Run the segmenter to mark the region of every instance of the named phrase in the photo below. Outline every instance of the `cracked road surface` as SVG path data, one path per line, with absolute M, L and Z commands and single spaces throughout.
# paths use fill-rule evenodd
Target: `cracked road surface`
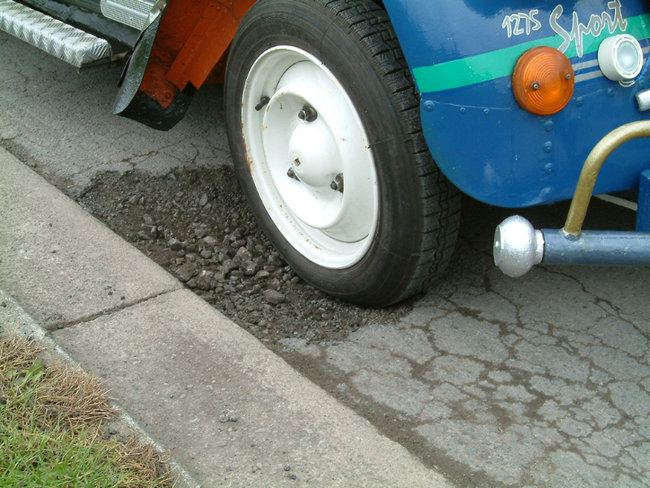
M 289 338 L 282 340 L 284 357 L 304 374 L 367 417 L 391 438 L 398 440 L 429 465 L 443 472 L 456 486 L 551 486 L 644 487 L 650 485 L 650 299 L 650 268 L 540 267 L 518 281 L 505 277 L 491 265 L 490 246 L 494 225 L 510 213 L 466 201 L 462 233 L 456 254 L 444 280 L 412 304 L 412 310 L 396 324 L 366 324 L 343 341 L 315 343 Z M 0 141 L 60 186 L 80 191 L 100 172 L 134 169 L 164 174 L 171 168 L 229 164 L 219 90 L 200 91 L 185 121 L 169 133 L 159 133 L 109 114 L 120 67 L 107 66 L 79 75 L 71 68 L 0 32 Z M 590 211 L 591 226 L 613 229 L 633 226 L 634 214 L 595 200 Z M 538 226 L 561 227 L 566 205 L 524 212 Z
M 587 268 L 537 269 L 521 281 L 513 281 L 495 272 L 486 249 L 469 251 L 466 236 L 445 282 L 429 292 L 395 328 L 376 323 L 358 330 L 343 343 L 310 345 L 289 339 L 284 342 L 292 353 L 312 358 L 340 382 L 333 386 L 352 403 L 358 401 L 382 405 L 384 415 L 393 415 L 402 437 L 418 436 L 405 441 L 461 486 L 647 486 L 650 481 L 650 387 L 648 341 L 650 306 L 647 298 L 650 281 L 648 269 L 617 269 Z

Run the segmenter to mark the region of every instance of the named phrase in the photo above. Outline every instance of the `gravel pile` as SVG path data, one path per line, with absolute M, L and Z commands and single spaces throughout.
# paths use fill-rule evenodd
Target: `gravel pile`
M 81 205 L 173 274 L 190 288 L 218 309 L 267 343 L 274 343 L 283 338 L 299 338 L 317 342 L 340 340 L 362 325 L 372 322 L 395 322 L 408 311 L 410 305 L 403 305 L 384 310 L 361 309 L 326 296 L 301 280 L 275 251 L 252 217 L 231 168 L 178 170 L 160 178 L 132 171 L 124 174 L 108 173 L 99 176 L 77 199 Z

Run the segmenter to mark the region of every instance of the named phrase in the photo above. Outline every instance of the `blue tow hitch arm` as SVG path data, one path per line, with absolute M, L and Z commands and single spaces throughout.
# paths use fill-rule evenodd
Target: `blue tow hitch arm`
M 494 262 L 507 276 L 516 277 L 524 275 L 536 264 L 589 264 L 612 265 L 650 265 L 650 170 L 642 171 L 640 181 L 636 232 L 600 231 L 582 231 L 582 226 L 599 172 L 607 157 L 618 147 L 629 140 L 650 136 L 650 121 L 641 121 L 623 125 L 606 135 L 593 149 L 584 163 L 565 225 L 562 229 L 547 229 L 537 230 L 523 217 L 513 216 L 506 219 L 496 228 L 493 248 Z

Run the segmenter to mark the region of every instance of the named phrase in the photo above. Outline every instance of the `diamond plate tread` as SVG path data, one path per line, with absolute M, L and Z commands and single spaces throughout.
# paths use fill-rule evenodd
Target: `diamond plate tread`
M 104 16 L 108 18 L 129 26 L 138 30 L 142 30 L 146 27 L 149 16 L 155 3 L 153 0 L 101 0 L 101 11 Z
M 39 48 L 44 51 L 79 68 L 111 56 L 111 47 L 107 40 L 97 37 L 12 0 L 0 0 L 0 29 Z

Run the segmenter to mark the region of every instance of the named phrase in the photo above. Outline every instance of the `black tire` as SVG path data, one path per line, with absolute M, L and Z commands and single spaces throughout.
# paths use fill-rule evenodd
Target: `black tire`
M 385 11 L 371 0 L 260 0 L 248 12 L 241 23 L 230 50 L 225 85 L 227 129 L 237 176 L 260 225 L 285 259 L 304 280 L 328 294 L 362 306 L 388 306 L 420 292 L 439 276 L 449 262 L 457 238 L 460 210 L 460 195 L 440 172 L 431 157 L 424 141 L 419 116 L 419 100 L 393 29 Z M 263 108 L 273 93 L 260 93 L 254 101 L 250 96 L 272 64 L 268 50 L 280 46 L 307 53 L 322 64 L 340 85 L 353 105 L 367 137 L 376 176 L 376 204 L 372 208 L 377 218 L 367 237 L 363 254 L 344 267 L 317 263 L 310 252 L 301 251 L 295 237 L 280 229 L 278 212 L 263 201 L 251 171 L 261 164 L 271 165 L 266 161 L 259 161 L 261 153 L 250 150 L 251 138 L 245 135 L 255 116 L 250 105 L 257 101 L 257 112 L 271 111 L 271 107 Z M 287 206 L 278 205 L 290 219 L 300 220 Z M 259 57 L 262 68 L 250 72 Z M 259 139 L 263 140 L 266 126 L 255 130 L 260 132 Z

